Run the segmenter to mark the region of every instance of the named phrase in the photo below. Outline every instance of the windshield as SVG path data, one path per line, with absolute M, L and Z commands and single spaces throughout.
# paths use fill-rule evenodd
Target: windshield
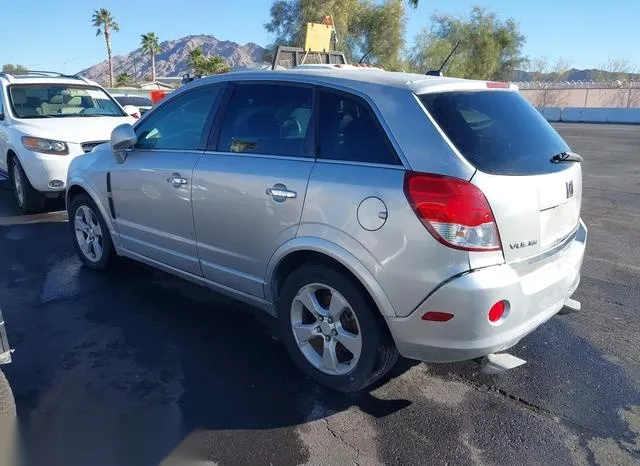
M 468 91 L 466 92 L 447 92 L 419 95 L 420 99 L 439 126 L 464 157 L 474 166 L 485 173 L 501 175 L 531 175 L 542 174 L 564 170 L 566 166 L 551 162 L 551 158 L 556 154 L 570 150 L 566 143 L 538 112 L 519 93 L 510 91 Z
M 122 106 L 127 105 L 131 105 L 139 107 L 144 107 L 146 106 L 151 107 L 152 103 L 150 99 L 144 97 L 132 96 L 113 96 Z
M 13 112 L 17 118 L 26 118 L 30 119 L 41 118 L 86 117 L 108 116 L 119 117 L 126 116 L 116 102 L 104 91 L 98 87 L 60 84 L 20 84 L 9 86 L 9 99 Z

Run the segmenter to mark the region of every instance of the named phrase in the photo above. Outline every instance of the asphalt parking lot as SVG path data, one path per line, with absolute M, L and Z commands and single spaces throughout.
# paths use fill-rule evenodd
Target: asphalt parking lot
M 245 306 L 174 278 L 130 262 L 121 262 L 114 274 L 101 275 L 82 268 L 73 251 L 65 215 L 53 204 L 50 213 L 33 217 L 19 217 L 7 182 L 0 182 L 0 303 L 14 351 L 12 364 L 3 368 L 13 389 L 29 464 L 104 465 L 201 464 L 196 459 L 222 464 L 562 464 L 637 464 L 640 460 L 640 135 L 638 126 L 556 125 L 574 149 L 585 156 L 583 215 L 590 232 L 582 282 L 576 294 L 584 309 L 578 314 L 557 317 L 520 342 L 511 352 L 529 363 L 500 377 L 479 374 L 474 363 L 430 365 L 401 361 L 390 378 L 369 392 L 352 395 L 333 394 L 303 377 L 290 362 L 268 318 Z

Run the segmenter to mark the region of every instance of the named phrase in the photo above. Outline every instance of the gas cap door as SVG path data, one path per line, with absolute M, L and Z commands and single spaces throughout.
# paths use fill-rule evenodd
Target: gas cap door
M 381 228 L 386 222 L 388 215 L 388 210 L 384 202 L 379 197 L 368 197 L 363 200 L 358 207 L 357 214 L 358 221 L 362 228 L 369 231 L 375 231 Z

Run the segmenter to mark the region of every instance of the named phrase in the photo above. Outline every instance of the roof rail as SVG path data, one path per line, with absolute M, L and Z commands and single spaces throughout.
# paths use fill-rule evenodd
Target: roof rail
M 79 74 L 76 74 L 68 77 L 71 77 L 82 80 L 83 81 L 88 84 L 95 84 L 92 82 L 87 78 Z
M 52 71 L 30 70 L 25 70 L 27 71 L 23 71 L 11 73 L 15 76 L 41 75 L 45 75 L 43 76 L 49 75 L 61 77 L 65 76 L 64 74 L 57 72 Z
M 5 72 L 0 72 L 0 77 L 2 77 L 6 78 L 9 82 L 13 82 L 14 80 L 13 76 L 9 73 Z
M 78 74 L 74 75 L 70 75 L 62 73 L 51 71 L 29 70 L 11 73 L 7 72 L 0 72 L 0 76 L 4 76 L 9 80 L 13 82 L 18 77 L 40 76 L 47 77 L 45 76 L 67 78 L 74 79 L 78 79 L 88 84 L 92 83 L 85 77 Z

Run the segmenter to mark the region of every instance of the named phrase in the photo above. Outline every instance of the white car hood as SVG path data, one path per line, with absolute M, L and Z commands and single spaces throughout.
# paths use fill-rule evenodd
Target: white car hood
M 128 116 L 124 117 L 72 117 L 25 119 L 15 122 L 14 128 L 29 136 L 38 137 L 67 142 L 72 143 L 78 143 L 94 141 L 109 141 L 112 130 L 117 126 L 124 123 L 132 124 L 137 120 Z

